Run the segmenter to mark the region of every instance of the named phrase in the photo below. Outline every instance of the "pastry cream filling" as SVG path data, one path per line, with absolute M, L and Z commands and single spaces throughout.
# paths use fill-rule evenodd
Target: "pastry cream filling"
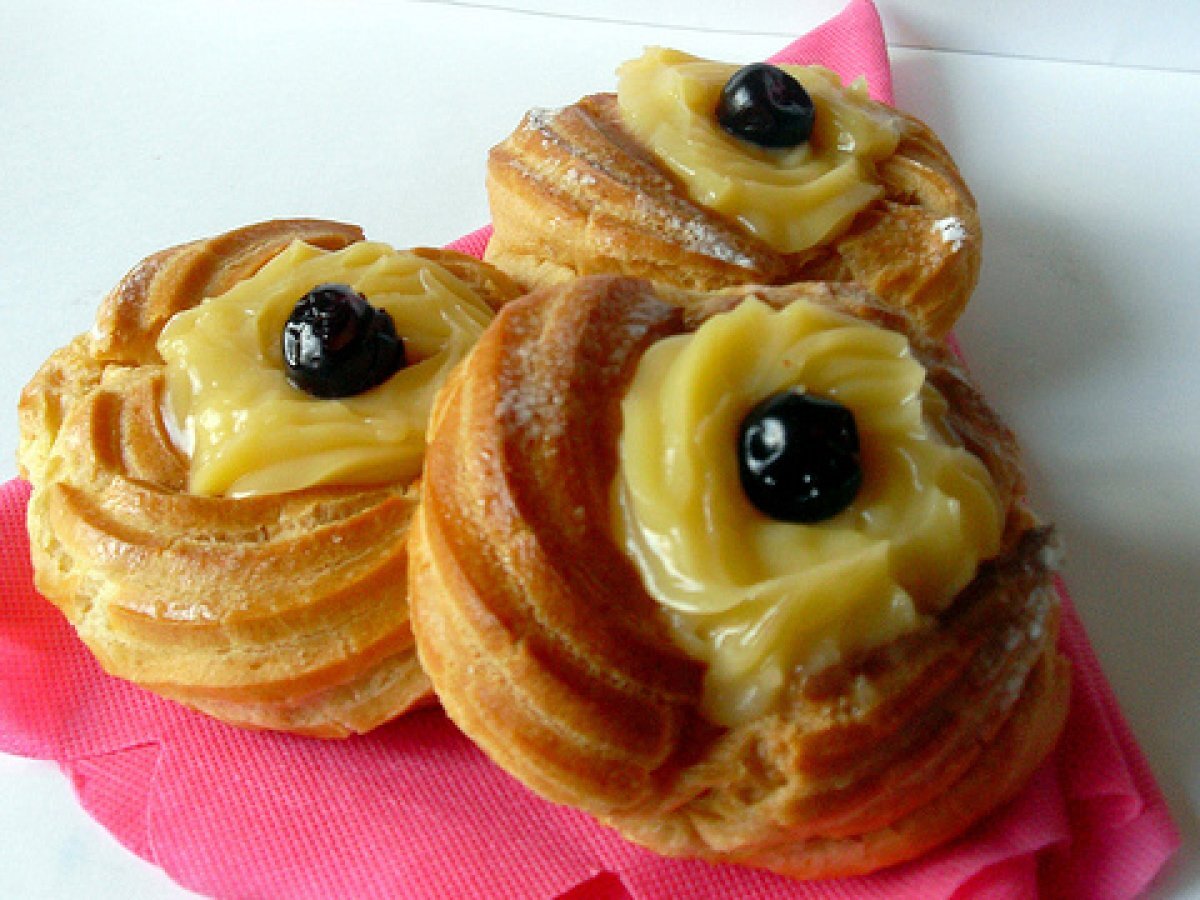
M 979 459 L 963 448 L 946 421 L 946 401 L 927 381 L 904 336 L 803 301 L 778 311 L 751 299 L 730 312 L 713 317 L 695 332 L 662 340 L 646 351 L 624 400 L 618 472 L 614 482 L 614 529 L 641 573 L 648 590 L 665 607 L 682 650 L 708 664 L 704 700 L 706 715 L 727 726 L 770 712 L 779 704 L 790 676 L 813 672 L 919 628 L 927 615 L 943 609 L 972 579 L 979 562 L 998 553 L 1004 514 L 991 476 Z M 746 500 L 739 478 L 737 445 L 740 422 L 760 400 L 790 388 L 836 400 L 853 411 L 859 431 L 863 485 L 849 508 L 817 524 L 797 524 L 769 519 Z
M 882 195 L 874 164 L 894 154 L 899 138 L 897 119 L 868 104 L 866 85 L 860 81 L 844 88 L 837 75 L 821 67 L 781 66 L 807 90 L 815 106 L 815 125 L 810 139 L 794 148 L 766 149 L 731 136 L 717 122 L 716 111 L 723 86 L 739 67 L 700 59 L 678 51 L 650 47 L 641 58 L 623 64 L 618 71 L 618 105 L 625 124 L 680 178 L 693 201 L 736 221 L 779 252 L 796 253 L 824 243 L 841 233 L 857 214 Z
M 240 496 L 291 491 L 316 486 L 410 481 L 419 474 L 425 447 L 425 431 L 433 397 L 454 365 L 467 353 L 492 317 L 492 311 L 470 288 L 439 264 L 379 243 L 359 242 L 333 253 L 296 241 L 257 272 L 225 293 L 173 316 L 161 333 L 157 347 L 166 363 L 165 420 L 191 457 L 189 489 L 193 494 Z M 297 301 L 315 286 L 332 281 L 347 284 L 391 315 L 409 362 L 382 384 L 356 396 L 334 400 L 314 397 L 288 383 L 282 360 L 281 332 Z

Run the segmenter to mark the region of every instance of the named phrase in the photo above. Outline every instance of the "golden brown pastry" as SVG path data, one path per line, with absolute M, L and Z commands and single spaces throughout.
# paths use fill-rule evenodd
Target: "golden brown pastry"
M 1058 601 L 1051 583 L 1052 537 L 1026 507 L 1015 442 L 941 345 L 858 286 L 813 284 L 694 293 L 630 278 L 595 276 L 536 291 L 505 308 L 440 395 L 432 419 L 422 498 L 413 526 L 410 577 L 417 652 L 447 713 L 491 758 L 542 796 L 586 811 L 632 840 L 664 854 L 757 866 L 802 879 L 863 873 L 916 856 L 958 834 L 1012 796 L 1051 749 L 1065 721 L 1069 667 L 1056 648 Z M 859 424 L 863 481 L 849 507 L 816 524 L 773 521 L 737 496 L 735 439 L 727 432 L 753 401 L 796 378 L 851 407 Z M 782 557 L 786 571 L 705 583 Z M 744 326 L 764 322 L 771 336 L 749 345 Z M 698 543 L 677 555 L 676 536 L 690 527 Z M 689 460 L 686 454 L 713 441 L 715 456 Z M 653 498 L 649 510 L 636 510 L 642 492 Z
M 862 84 L 843 87 L 833 74 L 815 67 L 782 67 L 802 81 L 815 105 L 816 123 L 810 139 L 794 151 L 759 147 L 726 133 L 715 118 L 718 96 L 735 68 L 655 48 L 622 68 L 620 91 L 589 96 L 561 110 L 535 110 L 488 156 L 487 183 L 495 232 L 485 257 L 528 286 L 553 283 L 577 275 L 612 273 L 657 279 L 688 288 L 711 289 L 740 284 L 779 284 L 807 280 L 854 281 L 915 316 L 936 337 L 948 331 L 972 293 L 979 271 L 981 234 L 974 200 L 945 147 L 923 122 L 869 99 Z
M 307 277 L 301 264 L 330 267 L 343 256 L 361 269 L 425 265 L 458 292 L 447 303 L 466 297 L 478 319 L 517 294 L 515 284 L 485 263 L 443 250 L 402 254 L 364 242 L 358 227 L 314 219 L 262 223 L 157 253 L 136 266 L 103 301 L 94 328 L 52 355 L 24 390 L 20 403 L 20 469 L 34 486 L 27 516 L 37 588 L 63 612 L 107 671 L 236 725 L 326 736 L 363 732 L 430 698 L 428 682 L 416 662 L 406 597 L 407 531 L 414 510 L 425 417 L 408 440 L 419 456 L 395 480 L 362 477 L 276 491 L 259 482 L 234 491 L 198 486 L 190 452 L 200 446 L 205 429 L 191 418 L 222 419 L 218 411 L 197 409 L 177 421 L 159 342 L 165 325 L 180 333 L 181 316 L 216 308 L 218 298 L 235 298 Z M 260 373 L 250 356 L 235 357 L 236 334 L 217 330 L 214 386 L 226 375 L 260 378 L 278 393 L 297 392 L 269 364 Z M 312 444 L 315 432 L 301 424 L 271 425 L 256 449 L 239 448 L 251 463 L 268 463 L 286 450 L 276 438 L 296 433 Z M 349 408 L 389 389 L 390 382 L 359 397 L 338 401 L 305 400 L 321 414 Z M 393 380 L 424 371 L 435 383 L 450 363 L 412 360 Z M 177 372 L 184 410 L 190 401 L 188 380 L 209 379 L 185 367 Z M 233 418 L 254 418 L 243 408 L 231 408 Z M 423 297 L 404 295 L 404 302 L 419 307 Z M 239 424 L 228 443 L 243 441 Z M 299 295 L 282 300 L 289 309 Z

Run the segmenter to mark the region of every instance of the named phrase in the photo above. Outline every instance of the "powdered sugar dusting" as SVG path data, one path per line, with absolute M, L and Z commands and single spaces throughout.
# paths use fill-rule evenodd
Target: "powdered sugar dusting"
M 565 417 L 562 409 L 563 397 L 551 395 L 525 381 L 506 389 L 498 400 L 497 413 L 499 418 L 510 421 L 514 431 L 523 432 L 545 444 L 542 452 L 553 452 L 552 442 L 558 439 L 564 431 Z
M 968 233 L 963 223 L 959 218 L 951 216 L 940 219 L 934 222 L 932 227 L 937 232 L 945 243 L 949 244 L 952 250 L 957 252 L 968 237 Z
M 589 187 L 596 184 L 596 178 L 588 173 L 582 173 L 574 168 L 569 168 L 563 174 L 563 178 L 566 183 L 572 185 L 577 185 L 581 187 Z
M 511 423 L 513 430 L 525 433 L 542 444 L 551 443 L 563 434 L 564 424 L 563 397 L 549 391 L 528 373 L 539 345 L 528 337 L 521 337 L 512 351 L 511 369 L 502 382 L 503 386 L 499 396 L 496 411 L 498 417 Z
M 753 268 L 754 260 L 723 240 L 704 220 L 688 219 L 682 229 L 690 249 L 727 263 L 745 268 Z
M 689 251 L 744 268 L 754 268 L 756 263 L 754 259 L 730 244 L 728 240 L 707 222 L 692 215 L 667 212 L 658 205 L 658 201 L 640 193 L 635 199 L 635 209 L 642 214 L 658 218 L 667 231 L 680 236 Z
M 544 108 L 539 108 L 530 109 L 527 114 L 523 124 L 524 128 L 528 130 L 539 131 L 545 131 L 553 120 L 562 112 L 562 107 Z

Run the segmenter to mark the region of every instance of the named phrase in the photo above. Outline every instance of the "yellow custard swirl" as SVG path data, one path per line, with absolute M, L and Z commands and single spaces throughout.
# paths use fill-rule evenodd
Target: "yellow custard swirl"
M 464 357 L 493 316 L 491 310 L 475 292 L 438 263 L 378 243 L 360 242 L 333 253 L 297 241 L 257 272 L 225 293 L 172 317 L 162 332 L 157 347 L 165 362 L 167 390 L 164 417 L 191 458 L 189 492 L 199 495 L 240 496 L 291 491 L 318 485 L 346 485 L 411 481 L 419 474 L 424 454 L 426 425 L 434 395 L 458 361 Z M 333 282 L 347 284 L 391 315 L 409 362 L 384 383 L 361 394 L 343 399 L 316 398 L 288 383 L 280 345 L 282 329 L 297 301 L 316 285 Z
M 993 481 L 981 461 L 961 446 L 946 422 L 946 401 L 928 383 L 904 336 L 802 300 L 777 312 L 753 298 L 707 321 L 695 333 L 663 339 L 646 351 L 625 398 L 613 508 L 615 532 L 640 570 L 649 592 L 666 608 L 681 648 L 708 664 L 704 703 L 707 716 L 729 726 L 775 709 L 792 674 L 814 672 L 921 627 L 923 617 L 944 608 L 974 576 L 978 563 L 999 551 L 1004 515 Z M 747 501 L 739 481 L 737 443 L 742 418 L 762 399 L 791 388 L 836 400 L 853 411 L 860 436 L 863 485 L 850 507 L 817 524 L 797 524 L 769 519 Z
M 718 126 L 716 111 L 722 89 L 738 67 L 663 48 L 649 48 L 641 58 L 623 64 L 618 71 L 618 105 L 626 126 L 678 176 L 694 201 L 735 220 L 781 253 L 798 253 L 826 242 L 841 233 L 859 213 L 883 194 L 874 165 L 892 155 L 901 136 L 897 119 L 869 102 L 864 83 L 843 86 L 837 75 L 821 67 L 779 66 L 799 81 L 812 98 L 816 113 L 812 138 L 795 148 L 767 149 L 733 137 Z

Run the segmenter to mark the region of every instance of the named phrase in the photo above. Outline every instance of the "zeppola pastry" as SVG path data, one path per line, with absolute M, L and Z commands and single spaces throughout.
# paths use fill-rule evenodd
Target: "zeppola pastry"
M 431 697 L 415 657 L 406 596 L 407 536 L 423 459 L 425 429 L 433 396 L 500 306 L 518 293 L 512 281 L 485 263 L 448 251 L 400 251 L 365 241 L 358 227 L 331 222 L 296 220 L 264 223 L 156 253 L 134 268 L 102 303 L 94 328 L 52 355 L 24 390 L 20 403 L 20 469 L 32 484 L 28 523 L 37 586 L 64 614 L 107 671 L 231 723 L 329 737 L 365 731 Z
M 485 257 L 529 287 L 552 283 L 577 275 L 604 273 L 634 275 L 701 290 L 743 284 L 779 284 L 807 280 L 854 281 L 909 312 L 935 337 L 948 331 L 969 298 L 978 276 L 981 237 L 974 200 L 944 146 L 923 122 L 870 99 L 861 81 L 844 87 L 836 75 L 819 67 L 752 65 L 741 69 L 658 48 L 620 67 L 618 92 L 591 95 L 561 110 L 531 110 L 516 130 L 490 152 L 486 176 L 495 232 Z
M 419 656 L 448 715 L 495 761 L 545 798 L 583 809 L 629 838 L 661 853 L 762 867 L 801 879 L 864 873 L 914 857 L 958 835 L 1016 793 L 1054 745 L 1066 716 L 1070 668 L 1056 648 L 1059 607 L 1051 581 L 1056 542 L 1027 506 L 1016 443 L 938 340 L 857 285 L 815 283 L 696 292 L 633 278 L 594 275 L 539 290 L 506 306 L 440 394 L 432 416 L 423 487 L 410 544 L 410 594 Z

